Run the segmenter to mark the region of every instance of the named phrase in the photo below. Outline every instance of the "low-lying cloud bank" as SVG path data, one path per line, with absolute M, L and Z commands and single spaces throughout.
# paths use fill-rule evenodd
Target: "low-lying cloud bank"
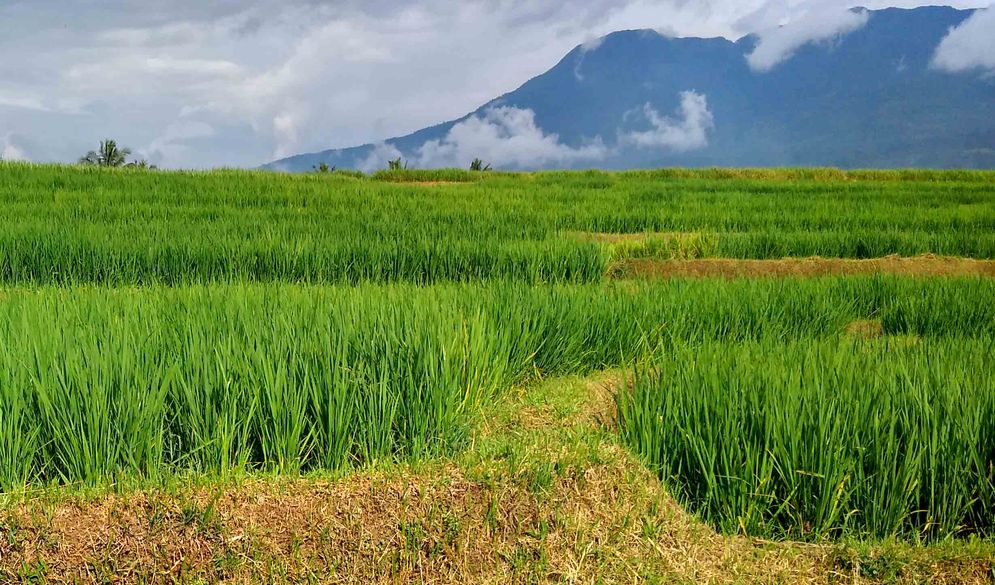
M 623 123 L 631 122 L 633 118 L 650 128 L 643 130 L 619 130 L 615 147 L 609 147 L 599 135 L 576 147 L 562 143 L 558 134 L 544 132 L 536 123 L 534 110 L 506 106 L 493 107 L 455 124 L 443 138 L 427 141 L 407 156 L 391 143 L 377 143 L 368 155 L 356 165 L 359 169 L 368 172 L 385 168 L 389 160 L 404 159 L 415 168 L 467 167 L 474 158 L 480 158 L 496 168 L 522 169 L 600 161 L 618 153 L 619 148 L 628 147 L 684 152 L 708 147 L 708 132 L 714 129 L 714 118 L 708 107 L 707 97 L 694 91 L 680 93 L 681 102 L 674 117 L 662 116 L 650 103 L 628 113 Z
M 980 70 L 995 73 L 995 6 L 979 10 L 957 27 L 953 27 L 937 48 L 933 60 L 933 66 L 937 69 L 953 73 Z
M 862 28 L 869 20 L 869 11 L 862 9 L 852 10 L 843 5 L 821 1 L 811 1 L 792 8 L 782 20 L 757 32 L 759 40 L 754 50 L 746 58 L 751 69 L 757 72 L 766 72 L 792 57 L 797 50 L 808 44 L 831 41 Z M 766 15 L 756 17 L 762 21 Z
M 642 148 L 660 148 L 675 152 L 684 152 L 708 147 L 708 132 L 714 129 L 714 117 L 708 107 L 707 96 L 691 91 L 681 92 L 681 103 L 678 109 L 679 116 L 675 118 L 662 116 L 648 103 L 644 105 L 641 113 L 652 128 L 645 131 L 633 131 L 620 135 L 620 142 Z
M 30 160 L 24 150 L 19 147 L 14 143 L 12 135 L 9 133 L 0 138 L 0 160 L 7 161 L 28 161 Z
M 427 167 L 466 166 L 474 158 L 482 158 L 495 166 L 519 168 L 555 164 L 570 164 L 578 161 L 603 159 L 609 151 L 599 138 L 576 148 L 561 143 L 558 134 L 547 134 L 536 125 L 534 111 L 510 107 L 494 107 L 477 116 L 473 116 L 455 125 L 443 139 L 428 141 L 419 148 L 416 158 L 418 166 Z

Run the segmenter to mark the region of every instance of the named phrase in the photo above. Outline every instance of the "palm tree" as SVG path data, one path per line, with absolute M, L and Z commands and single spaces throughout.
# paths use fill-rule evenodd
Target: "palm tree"
M 79 160 L 79 164 L 106 167 L 120 167 L 125 165 L 127 161 L 127 157 L 131 154 L 131 150 L 127 148 L 119 148 L 114 140 L 107 139 L 101 142 L 98 150 L 89 152 Z
M 478 158 L 474 158 L 470 166 L 470 171 L 481 172 L 486 172 L 491 170 L 491 164 L 485 164 L 482 159 Z

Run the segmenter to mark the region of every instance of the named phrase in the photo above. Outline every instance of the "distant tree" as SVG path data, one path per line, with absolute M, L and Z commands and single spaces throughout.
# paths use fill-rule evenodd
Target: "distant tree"
M 388 161 L 388 170 L 394 171 L 397 170 L 405 170 L 409 167 L 407 161 L 402 162 L 402 158 L 398 157 L 397 159 Z
M 130 168 L 148 170 L 156 170 L 158 167 L 145 159 L 137 159 L 123 166 Z
M 485 164 L 483 160 L 475 157 L 471 163 L 470 167 L 470 171 L 485 172 L 491 170 L 491 164 Z
M 104 167 L 121 167 L 126 165 L 127 161 L 127 157 L 131 154 L 131 150 L 127 148 L 119 148 L 114 140 L 108 139 L 100 142 L 98 151 L 90 151 L 83 157 L 79 161 L 80 164 Z
M 335 166 L 330 167 L 326 162 L 322 162 L 315 166 L 312 167 L 313 171 L 317 173 L 330 173 L 337 171 Z

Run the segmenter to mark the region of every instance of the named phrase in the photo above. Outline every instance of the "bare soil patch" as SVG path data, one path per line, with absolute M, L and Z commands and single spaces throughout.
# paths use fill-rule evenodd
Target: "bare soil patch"
M 716 258 L 685 260 L 629 259 L 616 262 L 610 269 L 610 276 L 617 278 L 723 277 L 728 278 L 755 277 L 809 277 L 881 273 L 914 276 L 976 276 L 995 277 L 995 261 L 931 255 L 912 257 L 890 256 L 872 259 L 847 259 L 814 257 L 761 260 Z

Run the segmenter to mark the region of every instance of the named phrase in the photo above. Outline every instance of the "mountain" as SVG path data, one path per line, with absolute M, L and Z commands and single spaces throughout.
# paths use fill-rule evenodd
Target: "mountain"
M 830 42 L 806 44 L 769 72 L 753 71 L 746 59 L 760 41 L 751 35 L 738 40 L 667 37 L 649 30 L 618 32 L 573 50 L 552 69 L 462 118 L 378 144 L 295 156 L 266 165 L 271 170 L 306 171 L 321 162 L 342 168 L 382 168 L 387 159 L 401 156 L 419 167 L 466 166 L 477 155 L 498 168 L 627 168 L 673 166 L 786 166 L 995 168 L 995 78 L 977 72 L 949 73 L 930 67 L 936 48 L 951 29 L 973 13 L 945 7 L 867 11 L 867 24 Z

